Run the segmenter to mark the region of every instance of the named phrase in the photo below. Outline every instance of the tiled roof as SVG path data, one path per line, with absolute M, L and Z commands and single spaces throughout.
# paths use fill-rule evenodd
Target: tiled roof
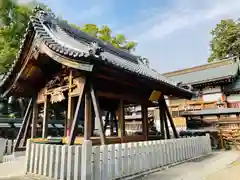
M 176 72 L 177 73 L 172 72 L 164 74 L 167 77 L 175 81 L 182 81 L 183 84 L 193 84 L 191 85 L 198 84 L 220 80 L 237 76 L 237 75 L 239 71 L 239 63 L 234 60 L 230 59 L 232 60 L 225 60 L 225 62 L 209 63 L 205 65 L 195 67 L 180 71 Z
M 0 87 L 8 79 L 12 72 L 18 60 L 22 53 L 22 50 L 27 40 L 25 38 L 29 32 L 32 25 L 38 38 L 39 42 L 43 43 L 49 47 L 49 48 L 57 53 L 76 61 L 90 56 L 95 57 L 94 59 L 102 62 L 116 67 L 129 72 L 156 82 L 161 83 L 180 92 L 184 92 L 188 94 L 188 96 L 193 93 L 189 90 L 176 86 L 176 83 L 160 74 L 156 71 L 145 66 L 139 60 L 140 57 L 131 54 L 122 50 L 116 48 L 111 45 L 104 42 L 85 33 L 74 28 L 65 22 L 54 18 L 54 15 L 47 13 L 40 9 L 38 9 L 35 16 L 31 18 L 28 29 L 27 29 L 18 55 L 12 66 L 1 82 Z

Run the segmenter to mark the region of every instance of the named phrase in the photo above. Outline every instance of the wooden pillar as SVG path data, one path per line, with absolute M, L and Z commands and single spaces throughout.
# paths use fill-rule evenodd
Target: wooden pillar
M 29 129 L 32 129 L 30 128 L 32 116 L 32 109 L 30 109 L 30 113 L 29 114 L 28 119 L 25 130 L 24 129 L 23 139 L 22 137 L 23 141 L 23 146 L 26 146 L 27 140 Z
M 165 108 L 162 112 L 162 115 L 165 126 L 165 130 L 167 139 L 170 139 L 171 138 L 170 135 L 168 123 L 166 115 L 166 113 Z
M 148 111 L 146 106 L 144 105 L 141 106 L 142 116 L 142 125 L 143 135 L 145 140 L 148 140 L 148 134 L 149 130 L 148 123 L 149 125 L 148 120 Z
M 73 117 L 74 107 L 74 103 L 72 95 L 71 97 L 72 87 L 72 82 L 73 78 L 72 75 L 72 71 L 71 69 L 69 74 L 68 81 L 69 85 L 68 89 L 69 87 L 68 94 L 68 103 L 67 112 L 67 116 L 65 124 L 65 136 L 69 136 L 70 135 L 70 131 Z
M 118 113 L 117 117 L 118 115 L 118 137 L 122 138 L 121 139 L 121 143 L 122 142 L 124 141 L 125 131 L 125 124 L 124 109 L 124 105 L 123 100 L 120 100 L 120 102 L 119 107 L 117 113 Z
M 43 122 L 42 137 L 43 138 L 47 138 L 48 132 L 48 121 L 49 117 L 48 115 L 49 101 L 49 96 L 47 95 L 45 95 L 44 103 L 44 107 L 43 112 L 44 110 Z
M 111 111 L 110 114 L 110 136 L 113 136 L 114 134 L 114 112 Z
M 37 125 L 38 113 L 38 105 L 36 101 L 36 97 L 34 97 L 32 102 L 33 104 L 32 108 L 33 108 L 32 122 L 31 133 L 31 138 L 35 138 L 36 136 Z
M 106 133 L 107 126 L 109 125 L 110 119 L 110 111 L 107 111 L 106 115 L 105 116 L 105 120 L 104 129 L 104 133 Z
M 159 99 L 158 103 L 159 107 L 159 111 L 160 123 L 161 135 L 162 139 L 165 139 L 165 130 L 164 125 L 163 114 L 164 110 L 161 102 Z
M 164 108 L 162 109 L 164 109 L 166 113 L 171 126 L 173 131 L 174 137 L 177 138 L 179 137 L 174 124 L 172 117 L 167 106 L 165 99 L 161 100 L 163 101 L 163 104 Z
M 100 111 L 99 102 L 98 100 L 92 84 L 90 84 L 90 92 L 92 101 L 95 114 L 97 123 L 99 128 L 101 144 L 106 144 L 106 140 L 105 135 L 103 129 L 103 124 L 102 119 L 100 115 Z
M 85 96 L 85 111 L 84 116 L 85 114 L 84 119 L 84 140 L 89 140 L 92 135 L 92 119 L 91 104 L 91 99 L 88 91 L 86 91 Z
M 14 151 L 16 151 L 19 147 L 20 142 L 22 137 L 24 133 L 24 131 L 27 131 L 27 127 L 28 121 L 32 120 L 29 117 L 31 111 L 32 105 L 32 100 L 31 98 L 28 104 L 27 108 L 25 112 L 22 124 L 17 136 L 15 145 L 14 146 Z
M 86 83 L 85 79 L 81 79 L 81 82 L 82 86 L 79 90 L 79 95 L 78 100 L 75 111 L 73 120 L 72 122 L 70 121 L 71 122 L 71 126 L 69 127 L 71 127 L 69 135 L 68 144 L 69 145 L 73 145 L 75 140 L 77 127 L 78 126 L 78 122 L 77 122 L 80 111 L 80 107 L 82 103 L 83 96 L 85 89 L 85 83 Z M 71 109 L 73 108 L 71 105 Z M 69 96 L 70 98 L 70 93 Z M 85 115 L 86 117 L 86 114 Z

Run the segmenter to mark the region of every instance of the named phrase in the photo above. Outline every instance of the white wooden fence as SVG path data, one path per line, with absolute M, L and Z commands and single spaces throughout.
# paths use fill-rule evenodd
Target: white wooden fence
M 2 162 L 4 153 L 5 153 L 5 151 L 7 140 L 2 138 L 0 138 L 0 162 Z
M 13 149 L 16 142 L 16 140 L 14 140 L 6 139 L 6 141 L 4 153 L 6 155 L 12 154 L 13 153 Z M 19 145 L 22 147 L 23 143 L 23 139 L 21 140 Z
M 11 158 L 12 160 L 13 149 L 16 142 L 16 140 L 13 140 L 0 138 L 0 162 L 5 162 L 10 160 Z M 23 142 L 23 140 L 20 141 L 20 146 L 22 146 Z
M 31 143 L 28 140 L 26 155 L 26 173 L 31 173 L 45 176 L 53 179 L 93 180 L 98 180 L 119 179 L 172 164 L 194 158 L 209 154 L 211 150 L 209 135 L 205 136 L 166 140 L 150 141 L 109 145 L 92 146 L 91 141 L 87 141 L 81 146 L 53 145 Z

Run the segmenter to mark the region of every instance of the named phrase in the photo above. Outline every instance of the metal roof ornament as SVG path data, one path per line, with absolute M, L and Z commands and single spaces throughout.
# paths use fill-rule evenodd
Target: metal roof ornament
M 102 53 L 100 52 L 104 52 L 103 48 L 100 47 L 97 42 L 91 42 L 89 46 L 89 54 L 94 55 L 100 56 L 99 55 Z

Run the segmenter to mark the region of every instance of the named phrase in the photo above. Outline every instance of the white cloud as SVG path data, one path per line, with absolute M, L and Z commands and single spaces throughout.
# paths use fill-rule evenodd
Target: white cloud
M 130 39 L 133 39 L 138 42 L 138 46 L 136 50 L 136 54 L 148 57 L 152 66 L 160 72 L 166 72 L 206 63 L 209 55 L 209 43 L 211 39 L 210 32 L 221 19 L 231 18 L 235 19 L 239 17 L 240 7 L 240 0 L 179 0 L 177 1 L 173 0 L 171 6 L 164 9 L 155 7 L 152 12 L 150 9 L 144 11 L 146 19 L 141 17 L 140 23 L 134 24 L 129 28 L 123 29 L 123 33 L 127 34 Z
M 218 18 L 232 16 L 238 14 L 240 10 L 240 0 L 233 0 L 229 1 L 225 0 L 198 1 L 194 1 L 195 5 L 189 1 L 180 1 L 164 13 L 160 8 L 158 12 L 154 7 L 154 14 L 149 17 L 139 24 L 136 24 L 129 29 L 124 30 L 132 35 L 136 28 L 138 31 L 137 36 L 135 31 L 134 34 L 134 38 L 141 42 L 146 41 L 158 40 L 180 29 L 186 28 L 203 23 L 207 21 L 213 20 Z M 150 9 L 148 13 L 153 13 Z

